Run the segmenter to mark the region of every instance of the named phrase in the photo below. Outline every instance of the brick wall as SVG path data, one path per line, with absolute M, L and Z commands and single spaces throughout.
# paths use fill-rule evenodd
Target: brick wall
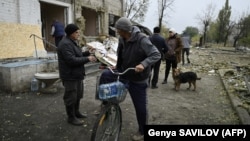
M 122 4 L 122 0 L 107 0 L 108 10 L 110 14 L 113 14 L 119 16 L 117 15 L 123 16 L 124 12 L 123 14 L 124 11 L 122 11 L 123 8 L 121 7 L 125 5 Z
M 0 7 L 0 22 L 8 22 L 15 23 L 30 24 L 34 25 L 41 24 L 40 15 L 40 5 L 39 0 L 1 0 Z
M 113 14 L 118 16 L 119 15 L 123 15 L 122 6 L 123 6 L 122 1 L 124 0 L 105 0 L 105 3 L 102 2 L 104 1 L 96 0 L 90 0 L 92 1 L 86 0 L 78 0 L 80 4 L 84 7 L 88 7 L 90 8 L 97 9 L 104 6 L 104 8 L 108 13 Z
M 0 11 L 0 21 L 17 22 L 18 22 L 18 14 L 17 1 L 15 0 L 1 0 Z

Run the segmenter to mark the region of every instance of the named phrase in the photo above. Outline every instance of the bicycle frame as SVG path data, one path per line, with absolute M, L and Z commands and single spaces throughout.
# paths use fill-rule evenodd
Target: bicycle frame
M 113 70 L 113 69 L 109 67 L 109 72 L 105 72 L 97 81 L 98 81 L 98 84 L 96 86 L 96 98 L 102 101 L 113 101 L 114 103 L 118 103 L 122 102 L 125 98 L 126 97 L 127 89 L 126 80 L 122 81 L 120 81 L 120 76 L 124 74 L 130 70 L 132 70 L 135 68 L 129 68 L 127 69 L 123 72 L 117 72 Z M 113 75 L 110 74 L 112 73 Z
M 122 113 L 119 104 L 119 102 L 103 101 L 108 103 L 105 103 L 97 119 L 96 120 L 91 137 L 91 141 L 110 141 L 110 139 L 112 139 L 116 141 L 118 141 L 121 129 L 122 123 Z M 136 68 L 129 68 L 127 69 L 123 72 L 115 72 L 111 69 L 113 68 L 108 67 L 109 70 L 114 74 L 118 76 L 117 79 L 118 82 L 120 76 L 124 74 L 130 70 L 134 70 Z

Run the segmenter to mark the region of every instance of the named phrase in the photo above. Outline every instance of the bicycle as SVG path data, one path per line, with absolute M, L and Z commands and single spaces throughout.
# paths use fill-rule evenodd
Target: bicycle
M 108 67 L 111 72 L 116 75 L 117 75 L 117 79 L 113 82 L 104 84 L 100 84 L 100 77 L 97 77 L 96 90 L 96 97 L 103 102 L 106 102 L 95 122 L 92 133 L 91 137 L 91 141 L 118 141 L 121 130 L 122 124 L 122 113 L 119 104 L 125 100 L 127 93 L 127 89 L 125 85 L 125 84 L 120 81 L 120 76 L 124 74 L 130 70 L 134 70 L 136 68 L 129 68 L 127 69 L 123 72 L 115 72 L 109 67 Z

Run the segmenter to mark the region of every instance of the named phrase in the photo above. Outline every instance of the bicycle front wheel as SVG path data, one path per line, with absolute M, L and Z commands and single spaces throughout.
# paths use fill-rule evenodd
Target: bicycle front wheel
M 119 105 L 106 105 L 102 110 L 102 111 L 98 117 L 94 125 L 93 130 L 91 137 L 91 141 L 118 141 L 121 129 L 122 123 L 122 114 Z

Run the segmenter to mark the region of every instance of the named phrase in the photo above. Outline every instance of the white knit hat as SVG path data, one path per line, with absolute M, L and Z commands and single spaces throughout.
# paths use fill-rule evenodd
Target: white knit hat
M 174 33 L 175 35 L 176 32 L 174 28 L 170 28 L 169 31 L 170 32 Z

